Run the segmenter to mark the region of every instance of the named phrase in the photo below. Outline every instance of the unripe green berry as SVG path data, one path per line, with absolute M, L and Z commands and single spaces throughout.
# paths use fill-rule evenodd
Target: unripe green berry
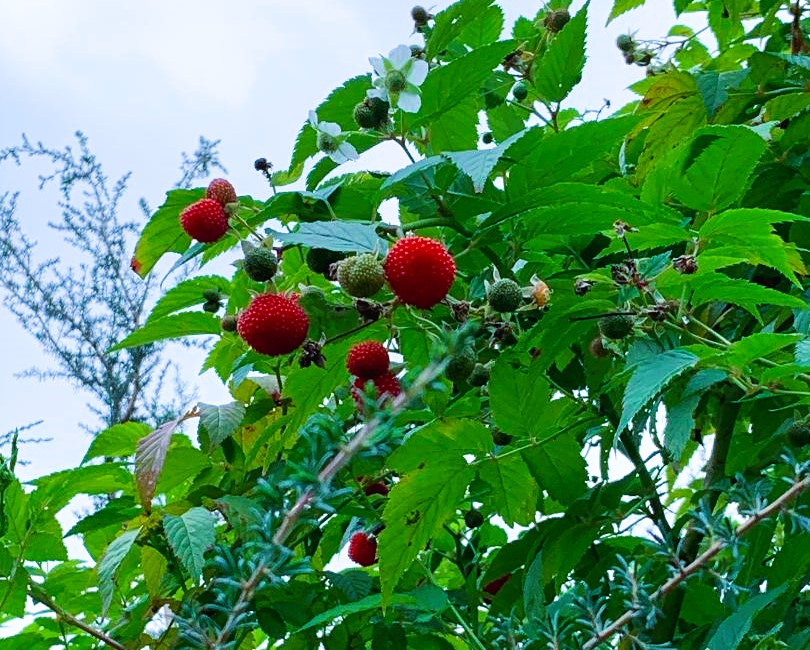
M 502 279 L 495 282 L 489 289 L 488 298 L 489 304 L 495 311 L 503 313 L 512 312 L 519 308 L 522 303 L 523 299 L 522 291 L 519 285 L 511 279 Z
M 556 33 L 562 30 L 565 25 L 570 21 L 570 15 L 569 11 L 565 9 L 554 11 L 549 11 L 546 15 L 544 21 L 544 25 L 549 32 Z
M 633 331 L 634 323 L 634 317 L 627 315 L 614 315 L 601 318 L 598 322 L 599 331 L 605 337 L 612 340 L 618 340 L 623 339 L 630 335 Z
M 634 49 L 635 43 L 632 37 L 626 34 L 622 34 L 617 38 L 616 43 L 618 49 L 625 53 L 630 52 Z
M 376 127 L 377 121 L 373 111 L 365 102 L 360 102 L 355 107 L 353 115 L 356 122 L 361 128 L 372 129 Z
M 221 295 L 219 291 L 215 289 L 208 289 L 203 292 L 203 298 L 207 301 L 213 302 L 217 302 L 221 299 Z
M 411 16 L 414 21 L 417 25 L 424 25 L 429 20 L 430 16 L 428 12 L 424 7 L 420 6 L 414 6 L 411 11 Z
M 487 132 L 482 135 L 482 142 L 485 144 L 491 144 L 493 141 L 493 135 L 491 132 Z
M 266 282 L 271 280 L 274 276 L 278 268 L 278 261 L 276 256 L 272 250 L 260 247 L 254 248 L 247 252 L 244 259 L 243 268 L 247 275 L 253 280 L 259 282 Z
M 317 147 L 319 151 L 329 154 L 337 151 L 338 147 L 338 142 L 334 137 L 319 130 L 317 137 Z
M 482 513 L 475 509 L 471 508 L 470 510 L 465 513 L 464 518 L 465 523 L 467 527 L 473 529 L 479 527 L 484 523 L 485 519 Z
M 203 305 L 203 311 L 210 313 L 216 313 L 221 307 L 219 300 L 213 301 L 208 299 Z
M 236 317 L 231 315 L 227 315 L 222 318 L 221 323 L 221 327 L 223 331 L 230 332 L 235 332 L 237 328 L 237 321 Z
M 524 82 L 519 82 L 514 85 L 512 89 L 512 93 L 515 99 L 520 102 L 524 101 L 528 96 L 528 89 Z
M 503 446 L 510 444 L 512 440 L 512 436 L 507 434 L 502 431 L 496 429 L 492 433 L 492 437 L 493 441 L 496 445 Z
M 395 94 L 402 92 L 407 87 L 407 81 L 405 76 L 400 70 L 390 70 L 385 77 L 385 86 L 388 91 Z
M 375 255 L 367 253 L 361 255 L 350 257 L 341 261 L 338 265 L 337 272 L 337 278 L 340 285 L 347 294 L 353 297 L 364 298 L 371 296 L 381 289 L 385 281 L 382 264 Z
M 485 364 L 477 363 L 474 368 L 467 381 L 473 386 L 478 387 L 485 386 L 489 379 L 490 371 Z
M 803 421 L 796 421 L 787 429 L 787 436 L 790 443 L 796 447 L 802 447 L 810 445 L 810 423 Z
M 448 379 L 455 383 L 461 382 L 467 379 L 471 374 L 476 365 L 477 357 L 476 353 L 473 347 L 468 345 L 452 356 L 447 365 L 445 370 L 445 374 Z

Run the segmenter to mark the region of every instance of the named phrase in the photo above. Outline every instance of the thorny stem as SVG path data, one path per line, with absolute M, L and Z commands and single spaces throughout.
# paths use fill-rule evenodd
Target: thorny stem
M 776 512 L 810 486 L 810 476 L 793 483 L 791 487 L 779 497 L 742 523 L 734 532 L 734 540 L 740 539 L 756 525 Z M 687 565 L 681 568 L 678 573 L 663 584 L 651 595 L 651 600 L 656 600 L 673 591 L 677 586 L 704 566 L 722 550 L 729 546 L 730 542 L 719 540 L 713 543 L 709 548 Z M 590 638 L 583 646 L 583 650 L 592 650 L 615 634 L 632 621 L 637 613 L 637 609 L 629 609 L 601 631 Z
M 54 602 L 40 586 L 32 582 L 29 585 L 29 595 L 34 601 L 38 602 L 54 612 L 59 620 L 79 629 L 112 648 L 116 650 L 127 650 L 127 648 L 101 631 L 83 622 L 67 612 Z
M 383 418 L 377 415 L 364 425 L 355 435 L 344 448 L 339 451 L 318 475 L 318 487 L 323 488 L 328 486 L 341 469 L 363 448 L 376 431 L 383 423 Z M 268 571 L 266 562 L 260 562 L 251 575 L 241 586 L 240 594 L 221 630 L 211 647 L 215 649 L 224 647 L 230 635 L 236 626 L 235 621 L 247 608 L 257 588 Z M 393 399 L 387 417 L 392 417 L 403 411 L 443 371 L 445 362 L 431 364 L 419 375 L 410 388 Z M 311 488 L 302 494 L 286 514 L 271 540 L 276 544 L 283 545 L 293 530 L 298 521 L 318 494 L 319 489 Z

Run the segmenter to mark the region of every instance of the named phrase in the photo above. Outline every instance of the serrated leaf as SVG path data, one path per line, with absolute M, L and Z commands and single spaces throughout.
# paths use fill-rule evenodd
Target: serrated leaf
M 109 349 L 108 353 L 128 348 L 136 347 L 163 340 L 182 338 L 187 336 L 220 334 L 221 330 L 221 324 L 220 319 L 212 314 L 204 312 L 187 312 L 162 317 L 148 322 L 143 326 Z
M 773 305 L 789 307 L 803 307 L 805 303 L 800 298 L 739 278 L 731 278 L 720 273 L 708 273 L 692 282 L 694 290 L 692 301 L 693 306 L 697 307 L 710 302 L 723 302 L 737 305 L 745 309 L 758 320 L 762 319 L 757 309 L 757 305 Z
M 551 41 L 547 49 L 534 68 L 534 85 L 539 94 L 548 102 L 561 102 L 581 79 L 585 61 L 585 48 L 587 24 L 587 12 L 589 4 L 587 2 Z
M 134 422 L 126 422 L 113 425 L 100 433 L 94 438 L 82 461 L 84 463 L 97 457 L 127 457 L 133 455 L 139 440 L 149 433 L 150 427 L 144 423 Z
M 141 508 L 135 503 L 135 499 L 131 496 L 123 496 L 109 501 L 100 509 L 82 518 L 66 533 L 65 537 L 114 527 L 118 529 L 125 523 L 130 521 L 141 512 Z
M 689 381 L 683 391 L 676 399 L 667 401 L 667 410 L 666 427 L 664 433 L 664 445 L 673 455 L 676 459 L 680 458 L 690 437 L 695 422 L 694 417 L 694 412 L 707 389 L 711 386 L 726 379 L 728 375 L 725 371 L 717 369 L 699 370 Z
M 498 39 L 503 30 L 504 22 L 504 15 L 502 9 L 497 6 L 490 6 L 480 13 L 470 24 L 466 25 L 461 33 L 460 40 L 473 49 L 484 46 Z
M 522 452 L 521 455 L 535 480 L 554 500 L 564 504 L 571 503 L 586 490 L 586 465 L 581 446 L 574 437 L 569 435 L 550 440 Z
M 346 570 L 339 573 L 328 571 L 323 572 L 327 579 L 351 601 L 357 601 L 368 596 L 371 591 L 373 584 L 372 578 L 368 573 L 358 570 Z
M 506 359 L 496 363 L 492 368 L 488 385 L 493 416 L 495 424 L 506 433 L 524 438 L 534 436 L 542 427 L 542 416 L 551 398 L 549 385 L 540 373 L 526 374 L 511 368 Z
M 205 189 L 178 189 L 167 192 L 167 199 L 163 204 L 151 217 L 144 228 L 136 245 L 132 266 L 138 275 L 144 278 L 165 253 L 169 252 L 184 253 L 191 243 L 191 239 L 183 230 L 180 224 L 179 217 L 180 213 L 184 208 L 205 196 Z
M 619 16 L 631 10 L 644 5 L 645 0 L 615 0 L 607 21 L 606 25 Z
M 167 570 L 168 565 L 168 561 L 160 552 L 149 546 L 143 546 L 141 549 L 141 563 L 140 563 L 148 593 L 153 598 L 157 598 L 161 595 L 160 586 L 161 581 Z
M 798 334 L 785 334 L 769 332 L 759 332 L 733 342 L 722 356 L 724 362 L 740 369 L 745 369 L 749 364 L 758 359 L 767 357 L 775 352 L 801 340 L 802 336 Z
M 3 576 L 0 580 L 0 612 L 9 617 L 22 618 L 25 614 L 26 601 L 29 576 L 28 571 L 21 565 L 13 576 Z M 26 645 L 25 648 L 30 647 Z
M 358 601 L 336 606 L 321 613 L 314 617 L 304 625 L 293 633 L 296 634 L 311 628 L 320 627 L 329 624 L 333 624 L 337 619 L 366 611 L 379 609 L 382 605 L 382 598 L 381 594 L 373 594 Z M 413 606 L 417 604 L 416 599 L 412 596 L 404 594 L 395 594 L 388 603 L 397 606 L 401 605 L 408 606 Z
M 174 312 L 204 303 L 206 299 L 202 296 L 206 290 L 215 290 L 221 293 L 227 294 L 231 283 L 227 278 L 216 275 L 195 277 L 185 280 L 167 291 L 157 302 L 147 318 L 147 323 L 168 315 Z
M 475 191 L 479 193 L 483 191 L 486 182 L 490 174 L 501 158 L 513 144 L 528 132 L 524 130 L 506 139 L 496 147 L 485 149 L 477 149 L 466 151 L 448 152 L 443 155 L 452 162 L 460 172 L 464 173 L 472 180 Z
M 750 629 L 754 618 L 758 614 L 788 589 L 788 583 L 784 583 L 773 589 L 753 596 L 744 603 L 730 616 L 720 623 L 706 643 L 707 650 L 733 650 L 737 648 Z
M 223 405 L 213 405 L 198 403 L 198 408 L 200 415 L 200 422 L 207 432 L 210 440 L 210 444 L 212 449 L 221 444 L 223 440 L 232 435 L 240 425 L 245 414 L 246 408 L 242 403 L 234 401 Z
M 524 461 L 517 455 L 511 455 L 504 458 L 492 457 L 483 459 L 478 465 L 478 477 L 490 487 L 486 505 L 494 512 L 497 512 L 510 527 L 516 524 L 526 526 L 533 522 L 536 514 L 539 489 Z
M 622 413 L 615 435 L 624 430 L 648 402 L 670 381 L 688 369 L 695 366 L 700 358 L 691 352 L 681 349 L 675 349 L 667 351 L 644 360 L 635 367 L 625 390 L 622 405 Z
M 426 58 L 430 60 L 441 54 L 452 41 L 460 36 L 468 25 L 479 20 L 482 15 L 486 13 L 493 0 L 462 0 L 452 4 L 446 9 L 435 15 L 433 28 L 426 44 Z
M 805 338 L 796 343 L 795 351 L 795 355 L 794 357 L 796 365 L 810 367 L 810 338 Z
M 695 75 L 696 83 L 702 97 L 709 116 L 714 116 L 719 108 L 728 100 L 729 90 L 736 89 L 747 78 L 748 70 L 737 70 L 720 72 L 710 71 Z M 694 47 L 701 48 L 696 42 Z M 698 49 L 702 53 L 704 49 Z
M 141 502 L 148 513 L 151 509 L 151 502 L 159 476 L 162 470 L 171 438 L 186 416 L 182 416 L 165 423 L 158 427 L 150 434 L 140 440 L 136 449 L 135 466 L 136 481 Z
M 291 244 L 297 244 L 312 248 L 320 248 L 340 252 L 349 252 L 364 253 L 375 252 L 384 254 L 387 249 L 386 242 L 377 235 L 376 224 L 351 221 L 334 220 L 336 221 L 320 221 L 309 223 L 301 223 L 295 231 L 288 233 L 268 230 L 275 240 Z
M 163 525 L 166 537 L 174 553 L 191 577 L 193 581 L 197 582 L 201 576 L 204 563 L 204 552 L 215 543 L 215 525 L 213 515 L 203 507 L 194 507 L 179 516 L 165 515 L 163 519 Z
M 491 451 L 493 445 L 489 431 L 481 424 L 471 420 L 459 419 L 441 419 L 426 425 L 418 430 L 389 457 L 388 465 L 402 473 L 412 472 L 427 464 L 440 464 L 448 457 L 451 463 L 467 454 L 479 455 Z
M 131 492 L 132 487 L 131 476 L 126 468 L 120 463 L 109 462 L 98 465 L 89 465 L 56 472 L 36 479 L 32 483 L 38 487 L 31 495 L 31 504 L 32 510 L 41 505 L 47 509 L 55 511 L 61 510 L 76 494 L 106 494 L 120 491 Z
M 688 159 L 675 188 L 676 195 L 686 206 L 696 210 L 716 212 L 724 209 L 739 199 L 748 185 L 750 176 L 766 148 L 766 142 L 747 126 L 707 126 L 697 131 L 691 149 L 697 148 L 701 151 L 693 161 Z
M 102 614 L 106 613 L 111 603 L 115 584 L 115 576 L 119 567 L 131 549 L 142 528 L 138 528 L 125 532 L 110 543 L 96 568 L 99 582 L 99 589 L 102 599 Z

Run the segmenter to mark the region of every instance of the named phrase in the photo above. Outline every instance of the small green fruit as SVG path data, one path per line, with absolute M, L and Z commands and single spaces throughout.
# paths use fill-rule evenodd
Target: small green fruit
M 496 445 L 503 446 L 510 444 L 513 437 L 499 430 L 493 430 L 492 435 L 493 441 Z
M 346 256 L 342 253 L 320 248 L 312 248 L 308 250 L 306 257 L 306 262 L 308 266 L 313 272 L 321 274 L 328 274 L 331 265 L 343 259 Z
M 514 281 L 510 279 L 502 279 L 497 281 L 490 287 L 488 295 L 489 305 L 496 311 L 502 313 L 512 312 L 519 308 L 523 300 L 522 291 L 519 285 Z
M 205 300 L 211 302 L 219 302 L 221 298 L 221 295 L 219 291 L 215 289 L 210 289 L 204 291 L 202 295 Z
M 216 313 L 221 307 L 219 300 L 213 301 L 208 299 L 203 305 L 203 311 L 210 313 Z
M 493 135 L 491 132 L 487 132 L 482 135 L 482 142 L 485 144 L 491 144 L 493 141 Z
M 485 519 L 482 513 L 479 511 L 471 508 L 470 510 L 465 513 L 464 518 L 465 523 L 467 527 L 473 529 L 479 527 L 484 523 Z
M 370 97 L 357 104 L 354 110 L 354 119 L 361 128 L 370 129 L 378 129 L 387 123 L 388 119 L 389 103 L 377 97 Z
M 598 322 L 599 331 L 605 337 L 612 340 L 618 340 L 623 339 L 630 335 L 633 331 L 635 321 L 633 317 L 628 315 L 614 315 L 601 318 Z
M 337 278 L 340 285 L 347 294 L 353 297 L 362 298 L 370 297 L 381 289 L 385 280 L 382 264 L 374 254 L 368 253 L 350 257 L 339 262 L 337 269 Z
M 490 371 L 484 364 L 477 363 L 474 367 L 468 381 L 473 387 L 480 387 L 486 385 L 489 379 Z
M 514 85 L 512 89 L 512 93 L 515 99 L 520 102 L 524 101 L 528 96 L 528 88 L 523 82 L 519 82 Z
M 243 266 L 244 271 L 252 280 L 260 282 L 266 282 L 271 280 L 274 276 L 278 268 L 278 261 L 276 256 L 272 250 L 260 247 L 251 249 L 245 256 Z
M 634 49 L 635 43 L 632 37 L 626 34 L 622 34 L 617 38 L 616 43 L 618 49 L 625 53 L 630 52 Z
M 790 443 L 796 447 L 802 447 L 810 445 L 810 423 L 803 421 L 796 421 L 787 429 L 787 436 Z
M 230 332 L 235 332 L 237 328 L 237 321 L 236 317 L 231 315 L 227 315 L 222 318 L 221 323 L 221 327 L 223 331 Z
M 415 23 L 419 26 L 425 25 L 429 21 L 430 15 L 424 7 L 420 6 L 414 6 L 411 11 L 411 16 Z
M 476 353 L 473 347 L 468 345 L 463 348 L 457 353 L 451 357 L 446 367 L 445 372 L 446 377 L 454 383 L 459 383 L 467 379 L 471 374 L 476 365 L 477 357 Z

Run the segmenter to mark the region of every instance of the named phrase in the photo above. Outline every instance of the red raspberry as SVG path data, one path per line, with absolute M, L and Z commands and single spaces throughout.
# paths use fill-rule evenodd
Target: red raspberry
M 354 345 L 350 350 L 347 356 L 346 365 L 350 373 L 358 377 L 366 379 L 371 379 L 379 376 L 387 372 L 389 368 L 389 357 L 388 352 L 384 345 L 376 341 L 366 341 Z
M 225 179 L 218 178 L 211 181 L 207 189 L 206 197 L 216 201 L 223 207 L 229 203 L 234 203 L 238 201 L 236 192 L 232 184 Z
M 351 560 L 360 565 L 366 567 L 373 565 L 377 562 L 377 540 L 363 532 L 358 532 L 353 535 L 350 540 L 348 554 Z
M 287 354 L 301 345 L 307 336 L 309 320 L 303 309 L 293 300 L 282 295 L 270 293 L 256 296 L 238 318 L 237 329 L 239 334 L 252 348 L 261 353 L 273 356 Z
M 509 579 L 510 579 L 512 575 L 506 574 L 487 583 L 483 588 L 483 591 L 491 596 L 495 596 Z
M 205 198 L 194 203 L 185 208 L 180 214 L 180 220 L 183 230 L 191 237 L 201 242 L 207 243 L 219 240 L 226 232 L 228 228 L 228 220 L 224 208 L 215 200 Z
M 423 236 L 411 236 L 399 240 L 391 248 L 383 264 L 386 279 L 399 300 L 404 303 L 427 310 L 445 298 L 455 278 L 456 267 L 453 258 L 441 242 Z
M 386 401 L 391 398 L 395 397 L 401 393 L 401 384 L 395 375 L 389 372 L 387 372 L 371 380 L 359 377 L 353 382 L 352 395 L 355 401 L 358 411 L 364 412 L 364 399 L 361 393 L 365 391 L 367 383 L 372 382 L 378 399 L 382 398 Z
M 390 490 L 388 486 L 384 482 L 380 481 L 376 481 L 367 485 L 363 488 L 365 495 L 369 496 L 373 494 L 379 494 L 377 495 L 387 496 Z

